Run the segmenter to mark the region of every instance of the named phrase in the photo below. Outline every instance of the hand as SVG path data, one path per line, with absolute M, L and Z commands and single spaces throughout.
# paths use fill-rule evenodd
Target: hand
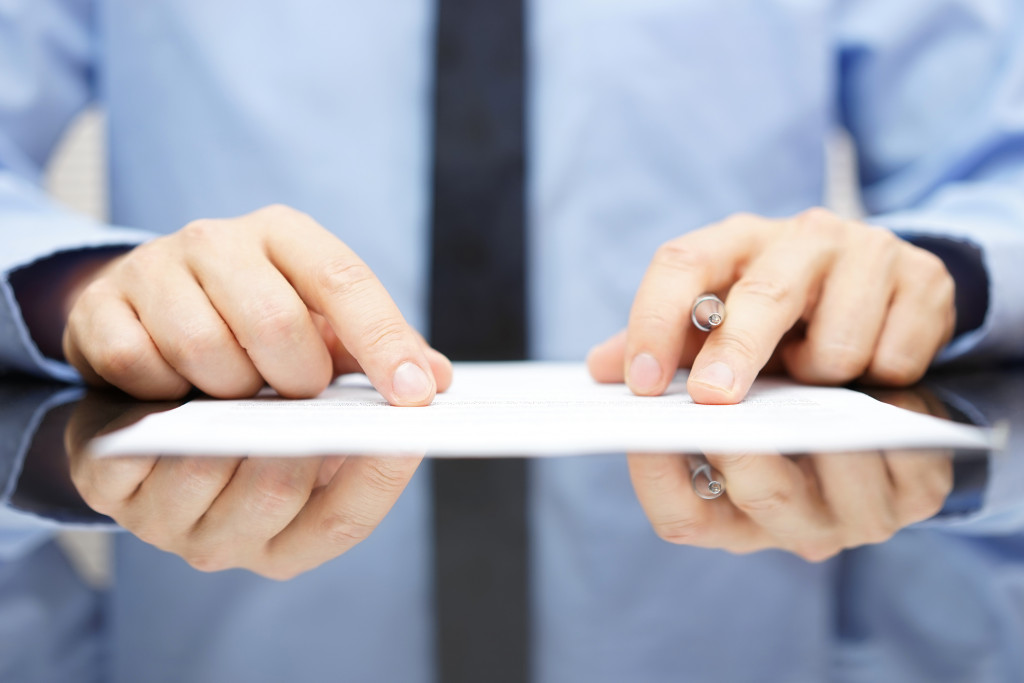
M 135 248 L 94 273 L 71 307 L 63 339 L 64 357 L 93 385 L 111 384 L 141 399 L 179 398 L 193 386 L 214 397 L 235 398 L 254 395 L 266 382 L 284 397 L 315 397 L 340 373 L 362 371 L 388 401 L 396 405 L 426 405 L 451 382 L 451 365 L 409 326 L 375 275 L 351 250 L 306 215 L 287 207 L 273 206 L 236 219 L 196 221 L 177 232 Z
M 149 403 L 126 406 L 108 397 L 90 395 L 76 406 L 65 435 L 72 481 L 84 501 L 93 509 L 110 517 L 142 540 L 181 557 L 199 571 L 215 571 L 238 567 L 278 580 L 289 579 L 342 554 L 370 535 L 394 504 L 417 469 L 421 457 L 360 456 L 311 458 L 139 457 L 97 458 L 87 452 L 90 439 L 172 406 Z
M 599 382 L 625 382 L 638 395 L 661 395 L 679 367 L 693 367 L 688 380 L 688 392 L 697 403 L 728 404 L 741 402 L 759 372 L 774 357 L 798 381 L 815 384 L 842 384 L 858 378 L 883 385 L 910 385 L 919 379 L 955 329 L 954 282 L 939 258 L 900 239 L 887 230 L 843 220 L 822 209 L 813 209 L 788 220 L 771 220 L 743 214 L 667 242 L 657 251 L 634 300 L 627 330 L 594 348 L 587 360 L 591 373 Z M 692 302 L 705 291 L 725 295 L 726 313 L 724 323 L 709 334 L 694 330 L 689 320 Z
M 692 491 L 686 456 L 639 454 L 628 456 L 631 479 L 639 499 L 658 536 L 672 543 L 747 553 L 773 548 L 789 551 L 811 562 L 824 561 L 846 548 L 884 542 L 900 529 L 939 513 L 953 486 L 952 455 L 948 452 L 908 452 L 824 454 L 791 458 L 776 454 L 708 455 L 707 459 L 722 475 L 726 484 L 724 496 L 704 501 Z

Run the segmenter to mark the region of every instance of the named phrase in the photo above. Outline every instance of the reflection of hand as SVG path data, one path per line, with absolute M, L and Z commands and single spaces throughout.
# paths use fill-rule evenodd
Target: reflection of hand
M 86 503 L 152 545 L 180 556 L 197 569 L 211 572 L 238 566 L 279 581 L 291 578 L 341 554 L 369 536 L 391 508 L 418 467 L 421 457 L 228 458 L 210 457 L 143 457 L 97 458 L 87 454 L 88 440 L 107 428 L 111 412 L 100 398 L 83 402 L 70 421 L 66 438 L 73 482 Z M 129 422 L 143 415 L 128 416 Z
M 817 384 L 842 384 L 857 378 L 885 385 L 911 384 L 922 376 L 937 351 L 952 336 L 955 320 L 953 280 L 938 257 L 901 240 L 886 230 L 843 220 L 819 208 L 784 221 L 741 215 L 666 243 L 655 255 L 634 300 L 627 331 L 594 348 L 588 360 L 592 374 L 600 381 L 626 382 L 637 395 L 658 395 L 665 390 L 678 367 L 693 367 L 687 386 L 692 397 L 699 403 L 727 404 L 740 402 L 772 354 L 796 380 Z M 695 331 L 689 323 L 690 306 L 702 292 L 727 293 L 725 323 L 708 335 Z M 795 333 L 805 324 L 805 334 Z
M 631 478 L 639 499 L 658 536 L 673 543 L 747 553 L 770 548 L 785 549 L 813 562 L 825 560 L 845 548 L 885 541 L 903 527 L 929 518 L 940 510 L 953 485 L 952 456 L 948 452 L 891 452 L 824 454 L 792 458 L 779 455 L 707 455 L 708 461 L 720 471 L 726 483 L 726 495 L 714 500 L 702 500 L 692 492 L 689 467 L 684 456 L 640 454 L 628 455 Z
M 400 405 L 425 405 L 450 382 L 451 368 L 446 358 L 429 347 L 407 323 L 379 281 L 358 256 L 308 216 L 286 207 L 269 207 L 237 219 L 197 221 L 176 232 L 133 249 L 92 274 L 71 308 L 64 337 L 64 356 L 93 385 L 111 384 L 144 399 L 178 398 L 194 387 L 220 398 L 252 396 L 265 382 L 286 397 L 307 397 L 319 394 L 336 374 L 362 371 L 389 402 Z

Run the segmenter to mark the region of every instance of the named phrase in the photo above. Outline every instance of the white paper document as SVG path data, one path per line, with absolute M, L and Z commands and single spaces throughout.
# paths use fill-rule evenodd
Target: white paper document
M 680 372 L 664 396 L 636 397 L 622 384 L 601 385 L 592 380 L 583 364 L 525 363 L 456 363 L 453 386 L 426 408 L 390 407 L 362 376 L 343 377 L 315 400 L 285 400 L 269 392 L 250 400 L 194 400 L 170 411 L 150 415 L 134 425 L 94 441 L 90 449 L 97 455 L 153 454 L 283 456 L 373 453 L 423 453 L 436 456 L 528 456 L 628 452 L 767 452 L 800 453 L 908 448 L 989 448 L 993 435 L 988 431 L 902 410 L 849 389 L 800 386 L 785 380 L 759 379 L 743 403 L 733 406 L 695 405 L 685 390 L 686 373 Z

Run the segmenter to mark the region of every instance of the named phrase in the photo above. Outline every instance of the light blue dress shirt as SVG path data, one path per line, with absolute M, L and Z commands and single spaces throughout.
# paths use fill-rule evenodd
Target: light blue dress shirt
M 740 210 L 781 217 L 823 202 L 824 144 L 838 126 L 849 128 L 858 146 L 865 203 L 874 222 L 908 233 L 939 234 L 980 248 L 991 286 L 985 323 L 949 346 L 945 358 L 1024 355 L 1024 3 L 1008 0 L 536 0 L 529 5 L 529 175 L 531 350 L 538 359 L 579 359 L 592 344 L 622 327 L 642 271 L 659 243 Z M 0 366 L 73 381 L 73 371 L 41 355 L 27 334 L 7 275 L 57 252 L 107 245 L 130 245 L 204 217 L 235 216 L 277 201 L 307 211 L 368 261 L 414 326 L 426 321 L 433 5 L 427 0 L 244 2 L 211 0 L 0 0 Z M 661 544 L 637 506 L 621 457 L 538 462 L 532 475 L 537 676 L 546 681 L 692 680 L 825 680 L 837 649 L 833 592 L 842 563 L 810 565 L 778 552 L 743 558 Z M 430 680 L 432 668 L 427 489 L 419 475 L 374 537 L 344 557 L 284 585 L 239 572 L 205 575 L 123 533 L 116 538 L 117 583 L 99 603 L 98 657 L 82 657 L 82 676 L 121 681 Z M 66 124 L 94 101 L 108 112 L 112 226 L 96 224 L 52 204 L 39 188 L 41 170 Z M 923 530 L 871 551 L 894 563 L 920 543 L 958 543 Z M 749 610 L 708 627 L 708 609 L 723 592 L 747 602 Z M 42 545 L 23 544 L 22 563 L 51 565 Z M 774 640 L 765 637 L 764 619 L 780 621 Z M 708 668 L 716 656 L 728 663 L 725 671 Z

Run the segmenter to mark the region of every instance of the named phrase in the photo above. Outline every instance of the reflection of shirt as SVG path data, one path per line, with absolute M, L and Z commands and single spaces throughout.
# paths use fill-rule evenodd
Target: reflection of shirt
M 1004 457 L 991 457 L 983 509 L 965 517 L 943 517 L 902 533 L 889 543 L 856 549 L 818 567 L 775 552 L 745 558 L 654 543 L 622 477 L 620 459 L 561 461 L 560 471 L 534 477 L 534 491 L 543 502 L 534 509 L 534 650 L 539 681 L 690 680 L 901 681 L 1009 681 L 1020 670 L 1024 579 L 1021 539 L 1024 511 L 1019 492 L 1024 476 L 1024 441 L 1017 437 Z M 417 644 L 430 637 L 429 607 L 393 585 L 403 571 L 392 563 L 383 574 L 365 563 L 363 549 L 289 584 L 272 584 L 240 572 L 204 576 L 125 534 L 118 535 L 118 581 L 107 598 L 84 585 L 35 519 L 13 509 L 0 509 L 0 681 L 138 680 L 232 680 L 243 675 L 269 681 L 299 670 L 307 680 L 328 679 L 335 659 L 313 651 L 331 637 L 343 672 L 361 680 L 424 680 L 431 654 Z M 31 433 L 47 408 L 75 397 L 56 387 L 0 384 L 0 485 L 9 497 L 29 442 L 36 451 L 33 468 L 64 455 L 43 449 Z M 1014 435 L 1024 412 L 1024 374 L 1007 377 L 952 376 L 939 380 L 945 396 L 987 423 L 1010 418 Z M 385 530 L 371 538 L 371 561 L 381 561 L 381 552 L 403 558 L 402 539 Z M 14 504 L 43 511 L 48 501 L 28 496 L 22 475 Z M 405 656 L 377 661 L 384 637 Z M 49 516 L 68 518 L 51 500 Z M 567 505 L 578 505 L 584 515 L 570 515 Z M 603 496 L 599 508 L 586 502 L 595 495 Z M 164 667 L 166 679 L 150 670 Z M 362 601 L 353 590 L 370 592 Z
M 1012 0 L 979 5 L 968 0 L 666 1 L 533 2 L 530 15 L 531 74 L 529 199 L 533 354 L 548 359 L 580 358 L 589 346 L 622 326 L 640 275 L 657 246 L 669 238 L 740 210 L 781 217 L 822 202 L 823 143 L 838 122 L 849 127 L 858 143 L 867 206 L 877 222 L 905 230 L 962 235 L 981 245 L 992 285 L 989 315 L 982 329 L 959 340 L 948 354 L 1021 351 L 1021 226 L 1024 222 L 1024 8 Z M 56 251 L 97 244 L 132 243 L 200 217 L 236 215 L 276 201 L 304 209 L 350 244 L 377 272 L 413 325 L 423 325 L 425 288 L 432 8 L 424 0 L 366 3 L 216 3 L 37 0 L 0 11 L 0 273 Z M 757 679 L 820 680 L 834 615 L 824 597 L 836 570 L 773 554 L 744 558 L 667 546 L 654 538 L 634 499 L 621 459 L 555 461 L 533 467 L 538 615 L 544 619 L 537 665 L 545 680 L 673 680 L 700 665 L 693 653 L 728 655 L 729 666 L 759 663 Z M 430 632 L 426 496 L 420 476 L 375 536 L 344 558 L 283 586 L 238 573 L 204 575 L 124 534 L 117 539 L 118 582 L 106 606 L 105 636 L 113 680 L 424 680 L 429 672 Z M 109 111 L 112 220 L 133 230 L 112 231 L 68 215 L 47 202 L 33 183 L 66 121 L 91 99 Z M 5 277 L 0 286 L 0 363 L 69 379 L 67 368 L 42 360 L 26 337 Z M 742 618 L 786 620 L 773 639 L 754 641 L 731 609 L 718 622 L 710 606 L 727 591 L 746 600 Z M 730 670 L 722 679 L 745 680 L 743 670 Z

